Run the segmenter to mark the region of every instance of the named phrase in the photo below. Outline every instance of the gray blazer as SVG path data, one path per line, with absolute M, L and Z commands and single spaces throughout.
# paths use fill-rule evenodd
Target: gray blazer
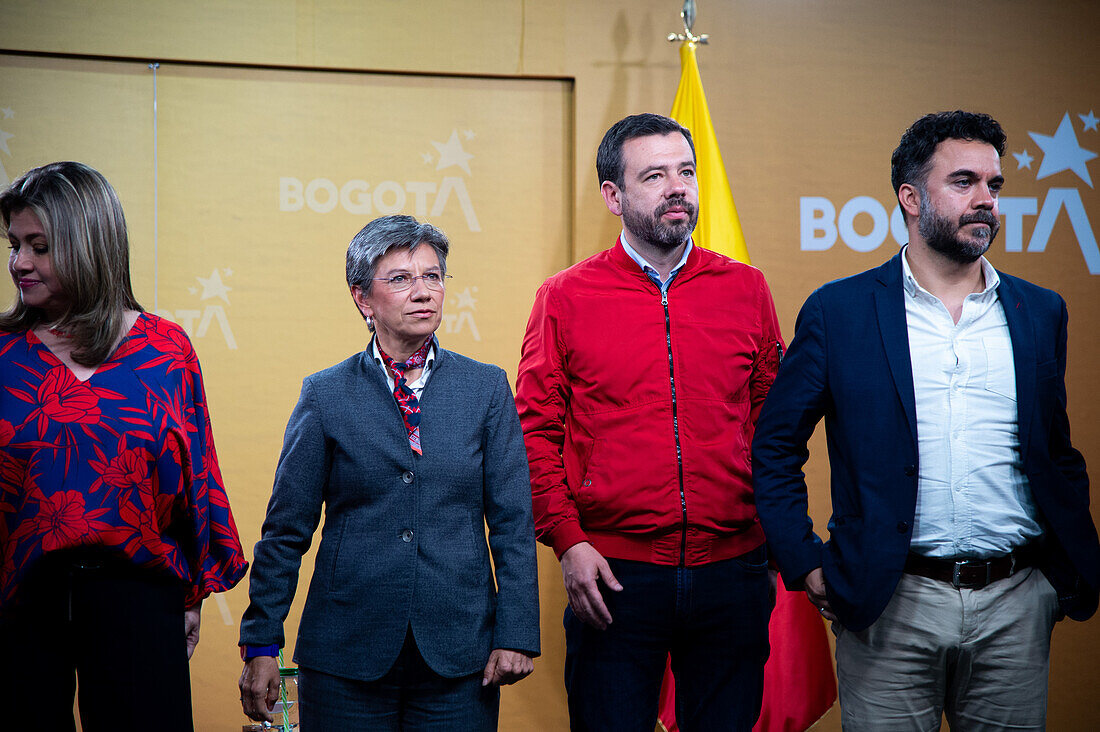
M 441 676 L 456 677 L 482 671 L 493 648 L 513 649 L 534 656 L 540 653 L 536 558 L 527 461 L 516 409 L 504 371 L 439 348 L 437 342 L 434 368 L 420 399 L 422 457 L 412 452 L 396 401 L 369 349 L 305 379 L 299 400 L 290 418 L 260 541 L 255 545 L 250 584 L 250 604 L 241 622 L 241 645 L 284 645 L 283 624 L 295 592 L 302 555 L 308 550 L 324 505 L 325 523 L 297 638 L 294 661 L 305 667 L 348 678 L 371 681 L 384 675 L 396 660 L 409 626 L 426 663 Z M 484 525 L 490 527 L 487 547 Z

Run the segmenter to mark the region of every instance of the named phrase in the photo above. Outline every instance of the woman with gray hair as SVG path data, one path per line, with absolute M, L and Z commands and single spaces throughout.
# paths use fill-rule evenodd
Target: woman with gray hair
M 449 241 L 438 228 L 401 215 L 377 218 L 356 234 L 347 250 L 346 274 L 351 296 L 374 335 L 366 349 L 339 364 L 306 378 L 288 425 L 250 580 L 250 604 L 242 620 L 240 641 L 245 664 L 239 683 L 244 713 L 266 722 L 279 695 L 279 673 L 275 658 L 284 643 L 283 624 L 294 595 L 300 563 L 324 510 L 325 520 L 315 566 L 299 627 L 294 658 L 299 667 L 300 722 L 303 730 L 388 729 L 495 730 L 501 686 L 528 676 L 540 651 L 535 549 L 527 462 L 513 397 L 504 371 L 443 349 L 434 335 L 442 320 Z
M 19 293 L 11 308 L 0 314 L 0 590 L 0 708 L 10 729 L 72 730 L 75 681 L 79 678 L 79 708 L 84 731 L 148 729 L 192 730 L 192 716 L 188 661 L 199 638 L 200 603 L 208 593 L 227 590 L 243 577 L 247 567 L 219 472 L 198 359 L 182 327 L 143 311 L 131 289 L 127 228 L 117 193 L 100 173 L 78 162 L 59 162 L 32 169 L 0 193 L 0 215 L 10 244 L 8 268 Z

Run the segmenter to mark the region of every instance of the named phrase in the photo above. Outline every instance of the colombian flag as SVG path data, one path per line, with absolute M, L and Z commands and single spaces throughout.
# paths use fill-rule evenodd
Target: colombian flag
M 802 592 L 788 592 L 779 579 L 777 599 L 769 625 L 771 653 L 765 668 L 762 710 L 753 732 L 804 732 L 825 714 L 836 700 L 837 689 L 825 627 L 819 614 Z M 693 236 L 694 243 L 748 264 L 750 260 L 705 98 L 695 55 L 695 43 L 686 40 L 680 47 L 682 75 L 671 113 L 672 117 L 691 131 L 696 149 L 700 206 L 698 224 Z M 674 685 L 671 670 L 667 668 L 660 698 L 659 721 L 669 732 L 676 731 Z

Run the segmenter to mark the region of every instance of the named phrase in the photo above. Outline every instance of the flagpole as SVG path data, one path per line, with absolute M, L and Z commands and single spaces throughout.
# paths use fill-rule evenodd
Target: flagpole
M 696 37 L 693 33 L 693 28 L 696 17 L 696 0 L 685 0 L 681 11 L 680 16 L 684 24 L 684 33 L 670 33 L 667 37 L 668 42 L 689 42 L 695 44 L 709 44 L 709 36 L 706 34 L 702 34 Z

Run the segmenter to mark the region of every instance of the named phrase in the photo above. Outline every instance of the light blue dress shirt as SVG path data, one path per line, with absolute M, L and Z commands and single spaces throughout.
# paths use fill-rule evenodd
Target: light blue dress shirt
M 626 253 L 635 261 L 646 275 L 659 287 L 661 292 L 665 293 L 673 280 L 680 270 L 684 266 L 693 247 L 693 242 L 689 239 L 688 243 L 679 262 L 671 271 L 668 279 L 662 281 L 657 271 L 629 244 L 625 229 L 620 236 L 620 240 Z
M 918 492 L 911 550 L 924 556 L 985 558 L 1005 554 L 1041 536 L 1042 530 L 1028 480 L 1021 470 L 1021 462 L 1013 352 L 1006 319 L 997 290 L 1000 280 L 994 268 L 982 257 L 985 289 L 967 296 L 957 325 L 945 305 L 915 280 L 904 252 L 902 258 L 906 319 L 914 383 L 919 463 Z

